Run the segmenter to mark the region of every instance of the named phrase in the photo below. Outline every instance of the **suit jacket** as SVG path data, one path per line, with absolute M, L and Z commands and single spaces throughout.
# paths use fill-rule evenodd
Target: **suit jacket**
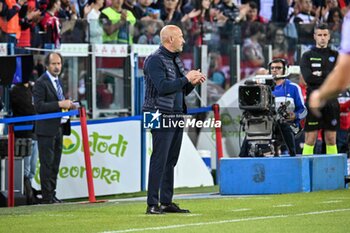
M 45 73 L 41 77 L 36 80 L 33 90 L 34 104 L 35 109 L 38 114 L 52 113 L 56 112 L 60 112 L 63 110 L 59 106 L 59 101 L 56 90 L 51 81 L 49 76 Z M 65 124 L 61 124 L 61 118 L 51 118 L 53 119 L 42 120 L 36 121 L 35 126 L 35 131 L 36 135 L 47 136 L 52 136 L 56 135 L 60 127 L 62 126 L 62 131 L 64 135 L 70 135 L 70 121 L 68 120 Z

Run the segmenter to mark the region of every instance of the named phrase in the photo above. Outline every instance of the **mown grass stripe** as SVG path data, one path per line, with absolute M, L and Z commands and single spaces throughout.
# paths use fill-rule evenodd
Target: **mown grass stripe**
M 181 224 L 165 226 L 156 227 L 138 228 L 134 228 L 122 230 L 109 231 L 105 231 L 101 233 L 120 233 L 135 232 L 146 231 L 163 230 L 188 227 L 196 226 L 211 225 L 230 223 L 249 221 L 262 220 L 271 219 L 284 218 L 296 216 L 315 215 L 340 212 L 349 211 L 350 211 L 350 207 L 346 209 L 339 209 L 327 210 L 311 212 L 287 215 L 283 215 L 261 216 L 255 217 L 236 219 L 227 220 L 208 222 L 191 223 L 187 224 Z

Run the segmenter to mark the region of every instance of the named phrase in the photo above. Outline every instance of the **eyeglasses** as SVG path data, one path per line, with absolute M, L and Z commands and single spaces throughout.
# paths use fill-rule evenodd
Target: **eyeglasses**
M 284 67 L 276 66 L 271 66 L 270 69 L 273 70 L 282 70 L 283 68 Z

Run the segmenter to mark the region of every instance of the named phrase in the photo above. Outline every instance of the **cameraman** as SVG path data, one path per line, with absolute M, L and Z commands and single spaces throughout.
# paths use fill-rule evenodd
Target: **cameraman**
M 288 66 L 286 61 L 283 59 L 275 59 L 269 63 L 268 68 L 269 72 L 273 77 L 275 84 L 274 90 L 272 92 L 275 98 L 275 104 L 278 116 L 277 129 L 275 129 L 275 134 L 282 133 L 282 137 L 284 142 L 285 142 L 291 156 L 295 156 L 296 153 L 295 140 L 293 129 L 291 127 L 299 127 L 300 120 L 306 117 L 307 113 L 300 87 L 296 84 L 287 79 L 288 75 L 287 70 Z M 286 111 L 281 112 L 281 108 L 286 109 Z
M 273 139 L 277 138 L 281 141 L 285 143 L 288 149 L 290 156 L 296 156 L 296 150 L 294 132 L 293 128 L 298 129 L 300 120 L 306 117 L 307 113 L 306 107 L 305 107 L 300 87 L 296 84 L 287 79 L 288 75 L 287 70 L 287 62 L 283 59 L 275 59 L 269 63 L 268 68 L 269 75 L 272 75 L 275 85 L 274 89 L 272 92 L 274 99 L 277 117 L 275 118 L 273 126 Z M 239 157 L 245 157 L 249 156 L 249 144 L 247 139 L 245 138 L 242 145 Z M 275 155 L 277 155 L 277 148 L 275 148 Z

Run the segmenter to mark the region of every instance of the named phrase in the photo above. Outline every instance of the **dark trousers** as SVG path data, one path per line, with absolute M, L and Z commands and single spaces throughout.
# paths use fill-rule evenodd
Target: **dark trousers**
M 57 179 L 61 157 L 62 149 L 62 143 L 63 139 L 61 127 L 55 136 L 47 136 L 37 135 L 38 145 L 40 164 L 40 177 L 43 200 L 50 201 L 55 195 Z
M 148 184 L 147 205 L 158 205 L 159 203 L 166 204 L 170 204 L 172 201 L 174 185 L 174 168 L 178 160 L 179 155 L 180 151 L 183 133 L 183 128 L 178 128 L 162 129 L 151 129 L 153 143 L 153 149 L 151 157 L 149 171 Z
M 284 138 L 284 140 L 285 143 L 288 148 L 288 150 L 291 156 L 295 156 L 296 154 L 295 137 L 293 132 L 289 124 L 285 123 L 280 123 L 279 125 L 282 135 L 280 135 L 282 140 L 281 139 L 282 143 Z M 283 135 L 283 139 L 282 138 Z

